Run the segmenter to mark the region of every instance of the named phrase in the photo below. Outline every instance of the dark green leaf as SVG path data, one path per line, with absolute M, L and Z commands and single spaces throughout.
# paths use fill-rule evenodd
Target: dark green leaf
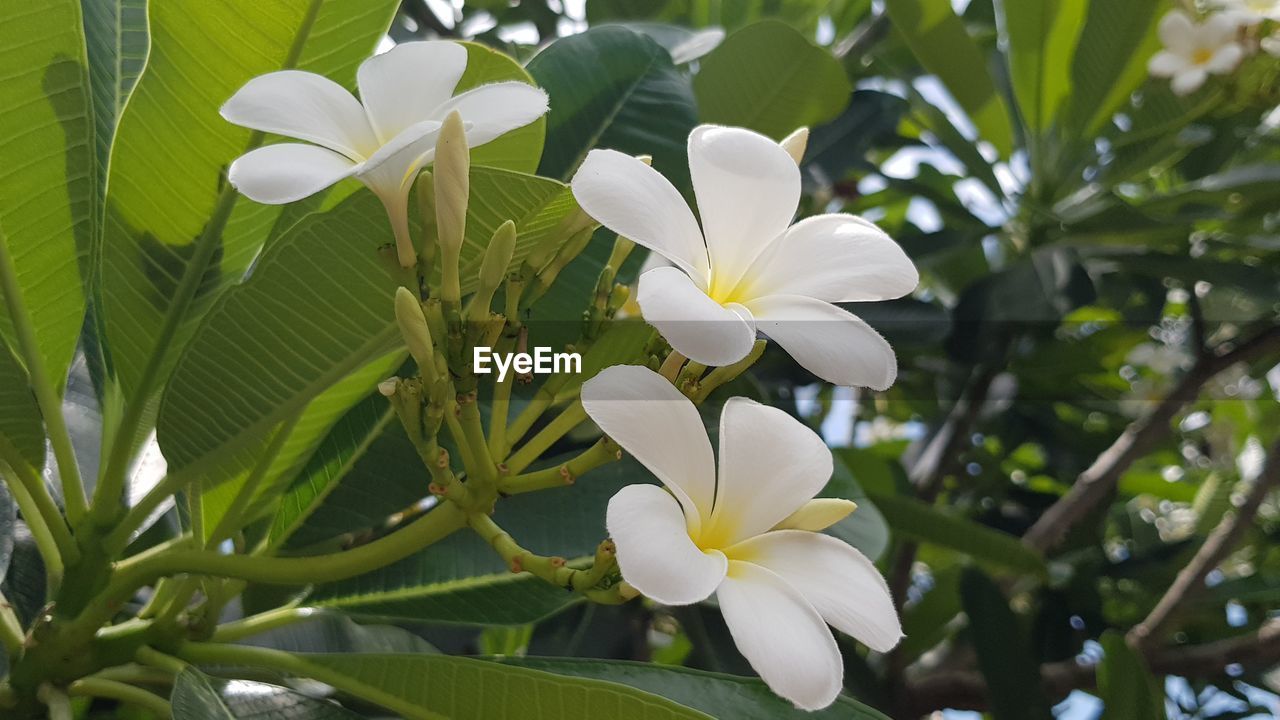
M 778 21 L 764 21 L 744 28 L 730 35 L 720 46 L 701 61 L 701 68 L 693 82 L 702 122 L 745 127 L 780 140 L 800 126 L 815 126 L 834 119 L 847 106 L 851 86 L 839 62 L 827 51 L 814 45 L 797 31 Z
M 1100 641 L 1105 655 L 1097 667 L 1098 696 L 1104 701 L 1103 720 L 1159 720 L 1166 718 L 1163 685 L 1149 673 L 1143 659 L 1129 647 L 1122 632 L 1110 630 L 1102 634 Z
M 535 669 L 563 675 L 591 678 L 622 684 L 662 696 L 715 717 L 729 720 L 887 720 L 887 716 L 847 696 L 839 696 L 833 705 L 821 711 L 813 712 L 799 710 L 771 692 L 763 682 L 757 679 L 676 667 L 669 667 L 637 662 L 528 657 L 498 659 L 503 664 Z
M 687 78 L 676 69 L 666 51 L 650 38 L 622 27 L 603 27 L 560 39 L 534 57 L 527 66 L 532 77 L 549 93 L 551 109 L 548 117 L 547 140 L 539 170 L 540 175 L 569 180 L 591 148 L 608 148 L 631 154 L 652 155 L 654 167 L 682 188 L 689 186 L 685 142 L 697 119 L 693 97 Z
M 1047 720 L 1052 717 L 1048 703 L 1042 693 L 1039 666 L 1030 651 L 1017 619 L 1000 590 L 992 580 L 976 568 L 965 569 L 961 582 L 961 594 L 964 608 L 969 620 L 969 636 L 977 652 L 979 666 L 987 682 L 992 716 L 997 720 Z
M 189 666 L 178 675 L 171 698 L 174 717 L 184 720 L 357 720 L 360 716 L 327 701 L 311 698 L 279 686 L 242 680 L 214 679 Z

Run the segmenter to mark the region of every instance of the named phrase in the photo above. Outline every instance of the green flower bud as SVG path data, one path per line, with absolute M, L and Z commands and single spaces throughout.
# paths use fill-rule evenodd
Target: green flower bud
M 427 323 L 421 304 L 411 291 L 401 286 L 395 293 L 395 312 L 398 325 L 410 352 L 422 373 L 430 375 L 434 369 L 434 349 Z

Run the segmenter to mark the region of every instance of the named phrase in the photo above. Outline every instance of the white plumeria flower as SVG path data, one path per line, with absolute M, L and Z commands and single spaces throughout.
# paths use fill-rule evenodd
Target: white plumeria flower
M 1280 0 L 1219 0 L 1214 5 L 1224 12 L 1230 13 L 1233 19 L 1241 26 L 1250 26 L 1255 25 L 1265 20 L 1280 21 Z
M 641 278 L 636 295 L 645 319 L 658 329 L 675 350 L 698 363 L 721 366 L 746 358 L 760 329 L 812 373 L 835 384 L 886 389 L 896 379 L 897 363 L 890 345 L 865 322 L 831 303 L 884 300 L 909 294 L 918 284 L 918 272 L 899 246 L 871 222 L 847 214 L 818 215 L 791 225 L 801 194 L 801 175 L 788 150 L 766 137 L 744 129 L 705 125 L 695 128 L 688 140 L 689 165 L 702 227 L 671 182 L 639 160 L 612 150 L 592 150 L 571 182 L 580 207 L 603 225 L 666 257 L 676 266 L 649 270 Z
M 1149 63 L 1148 68 L 1152 76 L 1172 79 L 1171 86 L 1175 94 L 1187 95 L 1199 89 L 1207 79 L 1209 74 L 1225 75 L 1233 72 L 1244 56 L 1244 50 L 1238 41 L 1238 24 L 1228 13 L 1213 14 L 1202 23 L 1197 23 L 1182 11 L 1174 10 L 1164 16 L 1159 25 L 1159 35 L 1165 49 L 1156 54 Z
M 773 691 L 803 709 L 816 710 L 833 703 L 842 685 L 842 658 L 827 623 L 882 653 L 894 647 L 903 634 L 887 585 L 870 560 L 845 542 L 818 532 L 845 517 L 855 506 L 847 500 L 814 499 L 833 473 L 831 452 L 814 432 L 781 410 L 736 397 L 726 402 L 720 419 L 718 480 L 710 441 L 695 406 L 660 375 L 639 366 L 613 366 L 586 383 L 582 391 L 583 406 L 599 427 L 659 478 L 667 490 L 648 484 L 631 485 L 618 492 L 608 504 L 607 523 L 623 578 L 643 594 L 665 605 L 684 605 L 701 601 L 714 594 L 737 647 Z
M 453 95 L 469 61 L 466 48 L 452 41 L 405 42 L 360 64 L 357 75 L 361 101 L 332 80 L 313 73 L 294 70 L 275 71 L 252 79 L 221 108 L 222 117 L 237 125 L 299 139 L 315 144 L 282 143 L 265 146 L 238 157 L 229 170 L 229 181 L 245 196 L 265 204 L 283 204 L 303 199 L 348 177 L 355 177 L 371 189 L 385 204 L 398 240 L 408 235 L 407 212 L 408 193 L 417 173 L 434 159 L 435 143 L 444 118 L 457 110 L 464 122 L 468 146 L 475 147 L 532 122 L 547 111 L 547 96 L 542 90 L 516 80 L 485 85 Z

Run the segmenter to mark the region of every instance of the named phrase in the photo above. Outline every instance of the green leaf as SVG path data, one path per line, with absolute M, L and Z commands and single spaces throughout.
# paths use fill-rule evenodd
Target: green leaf
M 327 701 L 311 698 L 279 686 L 243 680 L 214 679 L 191 667 L 187 667 L 177 676 L 171 698 L 174 717 L 186 720 L 296 720 L 301 717 L 310 720 L 357 720 L 360 716 Z
M 373 193 L 359 192 L 327 213 L 307 216 L 264 252 L 250 277 L 218 300 L 185 350 L 161 404 L 157 433 L 171 471 L 215 455 L 241 454 L 260 445 L 271 429 L 342 379 L 402 346 L 391 307 L 396 283 L 388 273 L 389 261 L 378 249 L 390 240 L 384 211 Z M 513 262 L 517 263 L 575 206 L 568 188 L 556 181 L 508 171 L 473 166 L 471 181 L 471 201 L 462 256 L 464 292 L 470 290 L 482 253 L 498 224 L 515 219 L 519 236 Z M 373 392 L 372 380 L 363 391 Z
M 689 187 L 685 142 L 697 119 L 692 90 L 686 77 L 675 68 L 666 50 L 648 37 L 621 27 L 601 27 L 557 40 L 530 61 L 527 70 L 550 97 L 546 146 L 538 172 L 542 175 L 568 180 L 592 148 L 608 148 L 631 154 L 647 154 L 653 156 L 653 166 L 681 188 Z
M 843 694 L 828 708 L 815 712 L 800 710 L 776 695 L 759 679 L 736 676 L 678 667 L 666 667 L 648 663 L 590 659 L 531 658 L 501 658 L 496 660 L 505 665 L 529 668 L 564 675 L 597 679 L 629 686 L 667 698 L 716 718 L 741 720 L 887 720 L 887 716 Z
M 109 155 L 119 116 L 146 62 L 149 45 L 146 0 L 81 0 L 84 17 L 84 24 L 95 121 L 96 171 L 95 184 L 100 197 L 104 194 Z
M 1025 636 L 1020 630 L 1018 621 L 1000 590 L 992 580 L 976 568 L 967 568 L 961 579 L 961 594 L 964 608 L 969 620 L 969 636 L 977 652 L 979 667 L 987 682 L 992 715 L 995 720 L 1047 720 L 1052 717 L 1047 701 L 1042 693 L 1039 665 L 1030 651 Z
M 839 62 L 827 51 L 816 46 L 794 29 L 778 21 L 764 21 L 746 27 L 734 33 L 701 61 L 701 68 L 693 82 L 702 122 L 745 127 L 780 140 L 800 126 L 815 126 L 834 119 L 847 106 L 852 88 Z
M 513 575 L 493 550 L 473 533 L 465 529 L 407 559 L 353 579 L 318 587 L 308 601 L 316 606 L 336 608 L 352 615 L 473 624 L 523 624 L 533 622 L 578 602 L 578 597 L 527 574 Z M 626 484 L 651 481 L 647 472 L 632 460 L 620 461 L 589 472 L 574 485 L 511 497 L 499 501 L 493 519 L 532 552 L 572 559 L 590 555 L 607 534 L 603 523 L 608 500 Z M 568 458 L 561 457 L 548 461 L 548 467 Z M 352 474 L 344 485 L 357 481 L 360 476 Z
M 1007 157 L 1013 148 L 1013 131 L 1009 110 L 988 72 L 986 55 L 968 34 L 962 21 L 954 12 L 950 0 L 887 0 L 885 7 L 894 26 L 922 66 L 939 79 L 972 120 L 981 137 L 992 143 L 1002 157 Z
M 1160 720 L 1165 717 L 1165 694 L 1160 682 L 1150 674 L 1143 659 L 1129 647 L 1122 632 L 1108 630 L 1099 638 L 1105 655 L 1097 667 L 1098 696 L 1103 700 L 1104 708 L 1102 716 L 1103 720 Z
M 896 534 L 921 542 L 933 544 L 968 555 L 978 561 L 1012 571 L 1044 577 L 1047 571 L 1042 557 L 1022 544 L 1017 537 L 995 530 L 958 516 L 950 514 L 914 499 L 891 494 L 870 493 L 871 498 Z
M 1061 106 L 1071 92 L 1073 60 L 1088 6 L 1092 3 L 1081 0 L 1003 0 L 1004 30 L 1008 44 L 1008 57 L 1013 88 L 1024 123 L 1033 134 L 1042 135 L 1055 121 Z
M 93 232 L 93 122 L 79 0 L 52 0 L 39 3 L 5 3 L 0 10 L 0 241 L 17 280 L 17 286 L 51 383 L 62 388 L 81 328 L 85 306 L 80 263 L 87 254 Z M 0 311 L 0 337 L 16 347 L 13 320 L 8 312 Z
M 541 671 L 461 657 L 387 654 L 383 655 L 301 655 L 305 662 L 339 673 L 352 683 L 377 689 L 424 711 L 435 713 L 454 720 L 616 720 L 706 720 L 709 716 L 662 697 L 616 683 L 584 678 L 570 678 Z
M 254 468 L 240 473 L 229 481 L 217 473 L 207 473 L 201 478 L 204 485 L 200 505 L 204 518 L 203 530 L 208 533 L 216 527 L 259 465 L 265 463 L 249 512 L 234 524 L 241 528 L 250 521 L 274 510 L 283 490 L 324 439 L 330 428 L 357 402 L 368 395 L 369 388 L 390 375 L 403 363 L 406 352 L 396 350 L 345 378 L 310 401 L 299 415 L 297 420 L 278 430 L 288 434 L 274 454 L 258 456 Z M 386 406 L 385 398 L 379 397 Z
M 26 372 L 4 343 L 0 341 L 0 443 L 7 445 L 24 461 L 37 470 L 43 468 L 45 461 L 45 436 L 40 413 L 35 397 L 31 390 Z M 0 459 L 3 459 L 8 448 L 0 448 Z
M 547 131 L 547 120 L 544 115 L 532 123 L 507 133 L 496 139 L 471 151 L 471 164 L 532 173 L 537 169 L 543 153 L 544 141 Z M 468 54 L 468 65 L 455 90 L 456 94 L 481 85 L 512 80 L 534 84 L 534 78 L 511 57 L 478 43 L 464 42 Z
M 336 613 L 318 611 L 306 620 L 280 627 L 252 637 L 245 644 L 294 652 L 389 653 L 434 653 L 439 652 L 431 644 L 405 629 L 388 625 L 363 625 Z
M 1124 2 L 1108 2 L 1104 1 L 1088 3 L 1088 14 L 1072 59 L 1071 92 L 1067 95 L 1066 124 L 1068 139 L 1078 134 L 1088 143 L 1124 104 L 1148 76 L 1146 63 L 1159 46 L 1156 30 L 1157 11 L 1165 4 L 1160 0 L 1131 0 Z
M 17 507 L 6 485 L 0 482 L 0 583 L 6 576 L 15 547 L 15 533 L 17 526 Z
M 239 199 L 223 179 L 226 166 L 251 145 L 251 132 L 220 119 L 217 109 L 250 78 L 285 67 L 350 72 L 354 63 L 371 53 L 386 27 L 370 15 L 389 20 L 395 0 L 316 0 L 283 4 L 238 0 L 214 3 L 151 3 L 149 10 L 152 47 L 145 72 L 139 80 L 120 119 L 113 146 L 102 242 L 102 312 L 114 370 L 126 398 L 160 386 L 196 323 L 218 293 L 241 278 L 265 240 L 281 210 Z M 190 295 L 179 293 L 185 279 Z
M 853 513 L 825 531 L 853 546 L 875 561 L 883 555 L 889 544 L 890 530 L 885 518 L 876 505 L 866 494 L 845 462 L 835 463 L 833 478 L 818 496 L 853 500 L 858 507 Z

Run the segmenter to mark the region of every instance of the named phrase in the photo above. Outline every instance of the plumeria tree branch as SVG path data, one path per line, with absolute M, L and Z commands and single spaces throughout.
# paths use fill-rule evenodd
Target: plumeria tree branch
M 1237 664 L 1246 671 L 1266 670 L 1280 661 L 1280 620 L 1273 619 L 1266 622 L 1256 631 L 1237 637 L 1196 645 L 1147 648 L 1142 653 L 1149 669 L 1153 675 L 1173 675 L 1190 678 L 1209 679 L 1222 676 L 1228 664 Z M 911 717 L 922 716 L 943 709 L 984 711 L 990 707 L 988 686 L 979 672 L 966 670 L 948 670 L 929 673 L 907 681 L 905 697 L 909 700 Z M 1079 663 L 1075 659 L 1041 665 L 1040 672 L 1044 692 L 1052 700 L 1060 700 L 1076 689 L 1090 689 L 1096 685 L 1096 665 Z
M 1159 640 L 1186 602 L 1203 590 L 1205 578 L 1232 550 L 1250 526 L 1262 503 L 1271 492 L 1280 486 L 1280 440 L 1270 448 L 1263 471 L 1254 481 L 1240 506 L 1227 512 L 1191 560 L 1179 573 L 1172 584 L 1146 618 L 1127 633 L 1126 639 L 1131 645 L 1141 648 Z
M 1112 445 L 1099 455 L 1089 467 L 1078 476 L 1070 491 L 1045 511 L 1023 537 L 1024 545 L 1046 554 L 1057 548 L 1074 526 L 1097 507 L 1112 491 L 1125 471 L 1137 460 L 1150 452 L 1170 432 L 1172 419 L 1199 395 L 1201 387 L 1221 372 L 1240 362 L 1249 362 L 1280 350 L 1280 326 L 1271 325 L 1230 347 L 1221 347 L 1202 356 L 1182 378 L 1170 393 L 1148 413 L 1131 424 Z

